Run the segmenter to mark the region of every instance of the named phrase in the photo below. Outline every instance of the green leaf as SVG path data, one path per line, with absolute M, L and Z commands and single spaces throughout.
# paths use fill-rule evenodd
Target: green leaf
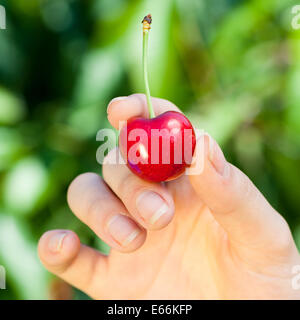
M 39 261 L 37 254 L 37 245 L 30 235 L 30 232 L 26 225 L 17 219 L 2 212 L 0 212 L 0 263 L 5 267 L 8 280 L 11 281 L 17 290 L 19 299 L 47 299 L 47 273 Z
M 21 160 L 10 170 L 5 179 L 4 184 L 4 202 L 5 206 L 15 213 L 24 215 L 32 212 L 40 203 L 43 199 L 49 183 L 47 170 L 39 159 L 34 157 L 30 157 Z
M 12 124 L 16 123 L 22 119 L 24 115 L 25 111 L 25 109 L 24 104 L 22 100 L 18 98 L 10 92 L 0 87 L 0 124 Z

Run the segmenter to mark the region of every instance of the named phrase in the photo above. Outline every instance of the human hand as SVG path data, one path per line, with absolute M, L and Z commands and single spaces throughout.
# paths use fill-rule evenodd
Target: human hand
M 300 258 L 287 223 L 270 205 L 244 173 L 226 161 L 220 148 L 213 139 L 206 135 L 202 137 L 204 144 L 204 169 L 199 175 L 183 176 L 173 181 L 161 184 L 150 183 L 137 177 L 123 164 L 109 164 L 109 159 L 119 152 L 117 148 L 111 151 L 103 165 L 103 178 L 93 173 L 82 174 L 73 181 L 68 192 L 68 201 L 71 209 L 77 217 L 90 227 L 97 235 L 112 247 L 109 256 L 105 256 L 93 249 L 81 244 L 76 234 L 65 230 L 56 230 L 45 233 L 40 240 L 38 249 L 40 258 L 47 269 L 95 299 L 279 299 L 300 298 L 299 293 L 291 287 L 292 266 L 300 264 Z M 143 95 L 133 95 L 119 99 L 113 99 L 108 108 L 108 118 L 111 124 L 118 129 L 118 122 L 132 117 L 147 115 L 146 100 Z M 165 100 L 153 99 L 156 114 L 171 110 L 178 110 L 176 106 Z

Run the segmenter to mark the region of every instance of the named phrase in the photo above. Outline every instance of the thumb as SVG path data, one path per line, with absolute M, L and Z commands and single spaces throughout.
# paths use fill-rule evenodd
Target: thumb
M 246 175 L 237 168 L 226 161 L 222 151 L 216 142 L 207 133 L 198 138 L 194 157 L 196 161 L 192 166 L 189 175 L 190 182 L 201 199 L 210 209 L 217 222 L 221 225 L 228 235 L 229 240 L 237 244 L 257 249 L 269 245 L 268 249 L 285 249 L 289 246 L 293 246 L 293 240 L 288 225 L 281 215 L 276 212 L 267 201 Z M 197 163 L 201 163 L 201 170 L 195 174 L 192 172 Z

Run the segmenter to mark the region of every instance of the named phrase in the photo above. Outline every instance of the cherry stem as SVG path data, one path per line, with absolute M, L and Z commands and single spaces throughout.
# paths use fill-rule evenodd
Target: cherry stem
M 144 82 L 146 94 L 148 109 L 150 118 L 154 118 L 155 116 L 154 110 L 152 104 L 150 91 L 148 77 L 148 42 L 150 26 L 150 22 L 146 29 L 144 23 L 143 34 L 143 66 Z

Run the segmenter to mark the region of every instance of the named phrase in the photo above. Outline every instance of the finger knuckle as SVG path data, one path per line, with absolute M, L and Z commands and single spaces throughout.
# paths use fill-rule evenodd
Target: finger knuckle
M 81 174 L 74 179 L 71 183 L 68 188 L 67 195 L 67 200 L 69 207 L 70 207 L 72 211 L 74 206 L 74 201 L 83 196 L 82 191 L 86 189 L 87 188 L 85 187 L 93 181 L 101 179 L 97 174 L 89 172 L 90 173 L 85 173 Z
M 104 158 L 102 166 L 102 172 L 104 179 L 106 178 L 109 173 L 110 175 L 111 169 L 112 171 L 112 166 L 117 164 L 118 155 L 119 153 L 119 149 L 116 147 L 114 148 L 108 152 L 108 153 Z

